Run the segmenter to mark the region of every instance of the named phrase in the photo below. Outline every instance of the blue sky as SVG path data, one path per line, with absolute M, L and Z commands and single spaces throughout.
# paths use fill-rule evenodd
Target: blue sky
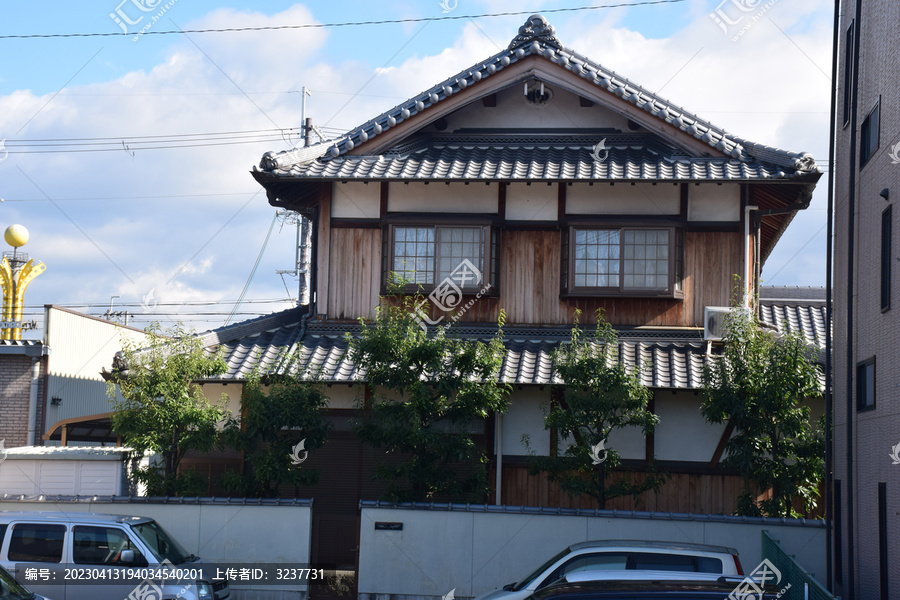
M 115 305 L 134 314 L 130 323 L 143 327 L 156 318 L 165 324 L 181 318 L 200 331 L 224 324 L 249 278 L 275 213 L 248 172 L 265 151 L 289 149 L 301 120 L 300 87 L 313 89 L 306 113 L 331 134 L 348 129 L 506 46 L 528 14 L 412 23 L 249 32 L 70 38 L 0 39 L 0 137 L 9 153 L 0 165 L 0 227 L 21 222 L 33 236 L 24 250 L 47 265 L 47 271 L 32 283 L 26 296 L 27 318 L 42 318 L 41 305 L 54 303 L 101 315 L 115 295 Z M 121 32 L 111 13 L 139 22 L 125 26 L 130 34 L 147 25 L 153 31 L 430 18 L 516 11 L 545 13 L 562 43 L 742 137 L 790 150 L 811 152 L 826 171 L 831 47 L 831 3 L 826 1 L 690 0 L 665 4 L 552 13 L 556 9 L 612 3 L 450 0 L 419 2 L 200 2 L 196 0 L 92 0 L 78 3 L 0 4 L 0 35 Z M 824 285 L 826 180 L 823 176 L 810 209 L 795 219 L 764 267 L 764 285 Z M 294 229 L 276 224 L 235 321 L 287 307 L 297 292 L 297 280 L 274 271 L 292 268 Z M 190 147 L 151 149 L 147 146 L 172 146 L 175 135 L 224 133 L 193 138 Z M 709 15 L 715 10 L 737 23 L 725 33 Z M 80 141 L 77 146 L 47 146 L 61 139 Z

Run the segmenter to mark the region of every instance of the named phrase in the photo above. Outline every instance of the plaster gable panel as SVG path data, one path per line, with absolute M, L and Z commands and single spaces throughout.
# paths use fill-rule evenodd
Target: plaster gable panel
M 678 215 L 680 211 L 680 193 L 678 185 L 656 185 L 647 184 L 627 185 L 593 185 L 576 183 L 568 187 L 566 201 L 566 214 L 629 215 Z
M 350 182 L 348 183 L 334 183 L 332 187 L 332 205 L 331 216 L 337 218 L 380 218 L 380 183 L 370 183 Z
M 446 116 L 447 132 L 462 129 L 548 129 L 555 133 L 560 129 L 581 128 L 590 129 L 594 128 L 613 129 L 624 132 L 628 131 L 628 118 L 596 103 L 589 107 L 580 106 L 579 96 L 555 84 L 545 84 L 545 90 L 552 92 L 552 99 L 544 105 L 538 106 L 527 102 L 524 92 L 524 82 L 519 82 L 497 92 L 496 107 L 484 107 L 481 101 L 476 101 Z M 432 124 L 429 130 L 438 131 Z
M 629 119 L 639 126 L 638 131 L 653 132 L 691 156 L 730 155 L 689 133 L 612 92 L 540 56 L 531 55 L 519 60 L 492 76 L 473 84 L 434 105 L 430 105 L 388 128 L 386 132 L 360 143 L 358 135 L 349 154 L 378 154 L 419 132 L 454 131 L 459 129 L 500 128 L 557 129 L 561 128 L 578 129 L 614 128 L 627 133 Z M 524 105 L 524 82 L 535 79 L 544 82 L 562 101 L 558 104 L 556 99 L 541 109 Z M 545 112 L 548 116 L 531 116 L 523 123 L 505 114 L 513 108 L 513 103 L 501 109 L 504 98 L 516 104 L 515 97 L 521 98 L 523 114 Z M 484 107 L 481 99 L 497 92 L 498 106 L 493 108 Z M 578 99 L 579 95 L 594 102 L 593 107 L 581 107 Z M 447 120 L 447 128 L 439 130 L 435 126 L 442 118 Z M 502 119 L 498 123 L 490 125 L 477 119 Z M 489 116 L 489 111 L 497 111 L 498 117 Z
M 655 411 L 660 420 L 655 430 L 655 448 L 656 459 L 668 461 L 687 461 L 708 463 L 712 458 L 726 424 L 708 423 L 700 412 L 701 395 L 690 393 L 680 392 L 674 393 L 657 391 L 655 401 Z
M 491 214 L 496 214 L 498 210 L 498 189 L 496 185 L 454 183 L 446 184 L 435 183 L 427 185 L 423 183 L 410 183 L 390 182 L 388 197 L 388 211 L 393 212 Z
M 328 409 L 356 409 L 360 407 L 364 400 L 364 386 L 347 386 L 335 385 L 325 390 L 328 400 Z
M 695 185 L 689 187 L 688 206 L 688 221 L 740 221 L 740 184 L 725 184 L 723 185 Z
M 613 429 L 610 434 L 605 447 L 614 449 L 618 452 L 620 459 L 639 460 L 644 460 L 646 456 L 646 442 L 644 434 L 640 427 L 625 427 L 623 428 Z
M 506 219 L 515 220 L 556 221 L 558 216 L 558 190 L 556 186 L 543 183 L 528 184 L 519 182 L 515 182 L 508 185 L 506 192 Z
M 548 456 L 550 449 L 550 431 L 544 427 L 544 416 L 540 406 L 550 402 L 550 393 L 549 388 L 542 389 L 533 387 L 529 387 L 512 393 L 508 410 L 502 415 L 502 454 L 508 456 L 527 456 L 529 452 L 522 440 L 522 435 L 528 435 L 532 451 L 539 456 Z
M 231 416 L 239 418 L 242 412 L 241 405 L 241 399 L 243 388 L 243 383 L 222 382 L 224 383 L 206 383 L 201 386 L 201 390 L 204 396 L 211 404 L 223 406 L 227 412 Z M 225 418 L 217 424 L 220 428 L 224 426 Z

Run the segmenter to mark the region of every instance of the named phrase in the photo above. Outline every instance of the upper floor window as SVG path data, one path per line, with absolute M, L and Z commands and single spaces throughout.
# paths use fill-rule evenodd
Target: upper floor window
M 492 252 L 492 246 L 497 246 L 496 236 L 488 226 L 454 226 L 444 225 L 428 226 L 411 224 L 390 226 L 390 244 L 389 253 L 386 257 L 386 272 L 390 271 L 413 287 L 429 290 L 461 269 L 466 275 L 457 282 L 463 291 L 475 293 L 481 289 L 495 270 L 492 266 L 491 256 L 496 256 L 496 251 Z
M 567 260 L 564 287 L 566 292 L 605 295 L 674 296 L 681 293 L 683 235 L 679 228 L 641 228 L 637 227 L 603 228 L 573 227 L 568 234 L 569 248 L 563 250 Z
M 880 127 L 880 98 L 879 101 L 872 110 L 866 117 L 862 124 L 860 135 L 860 167 L 864 166 L 867 162 L 874 154 L 879 147 Z
M 845 125 L 849 122 L 850 118 L 852 88 L 853 56 L 854 34 L 854 24 L 852 21 L 846 32 L 845 38 L 844 57 L 844 75 L 843 98 L 843 121 Z
M 875 359 L 874 357 L 857 365 L 857 383 L 856 387 L 857 395 L 857 409 L 860 411 L 875 409 Z

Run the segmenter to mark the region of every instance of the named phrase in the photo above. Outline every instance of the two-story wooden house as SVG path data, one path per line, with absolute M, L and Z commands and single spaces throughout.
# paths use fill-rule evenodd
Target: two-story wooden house
M 340 139 L 265 156 L 252 175 L 265 189 L 271 205 L 306 214 L 313 222 L 311 305 L 204 334 L 207 345 L 227 348 L 231 379 L 239 379 L 257 365 L 271 366 L 284 351 L 298 350 L 306 366 L 329 381 L 330 411 L 337 425 L 327 445 L 309 459 L 320 469 L 321 483 L 314 489 L 317 511 L 355 513 L 359 498 L 373 498 L 369 481 L 374 458 L 360 447 L 347 424 L 349 412 L 368 394 L 364 377 L 348 359 L 344 333 L 357 331 L 356 319 L 373 315 L 390 272 L 400 272 L 430 295 L 421 315 L 423 323 L 448 324 L 455 308 L 452 335 L 480 336 L 494 328 L 501 308 L 508 314 L 503 378 L 514 385 L 508 412 L 491 417 L 480 436 L 493 460 L 494 501 L 502 504 L 579 506 L 527 472 L 522 435 L 529 435 L 534 451 L 549 454 L 552 442 L 539 409 L 553 394 L 552 352 L 568 335 L 577 308 L 589 322 L 599 307 L 619 332 L 621 356 L 654 392 L 651 408 L 661 419 L 654 435 L 618 431 L 607 444 L 620 452 L 635 479 L 652 457 L 673 476 L 659 495 L 646 494 L 643 509 L 731 514 L 741 480 L 718 467 L 725 441 L 725 426 L 706 424 L 699 411 L 702 366 L 712 343 L 704 335 L 705 308 L 729 306 L 736 274 L 751 294 L 756 291 L 762 264 L 797 211 L 807 207 L 820 173 L 811 155 L 772 148 L 733 135 L 562 45 L 544 17 L 530 16 L 508 47 L 359 126 Z M 789 301 L 766 313 L 823 328 L 822 307 Z M 629 497 L 607 507 L 633 508 Z

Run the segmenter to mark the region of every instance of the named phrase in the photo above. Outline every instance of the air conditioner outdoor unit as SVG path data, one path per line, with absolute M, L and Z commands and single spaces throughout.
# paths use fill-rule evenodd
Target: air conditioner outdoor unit
M 710 341 L 722 341 L 726 335 L 726 316 L 733 310 L 729 307 L 711 307 L 705 307 L 704 322 L 704 339 Z

